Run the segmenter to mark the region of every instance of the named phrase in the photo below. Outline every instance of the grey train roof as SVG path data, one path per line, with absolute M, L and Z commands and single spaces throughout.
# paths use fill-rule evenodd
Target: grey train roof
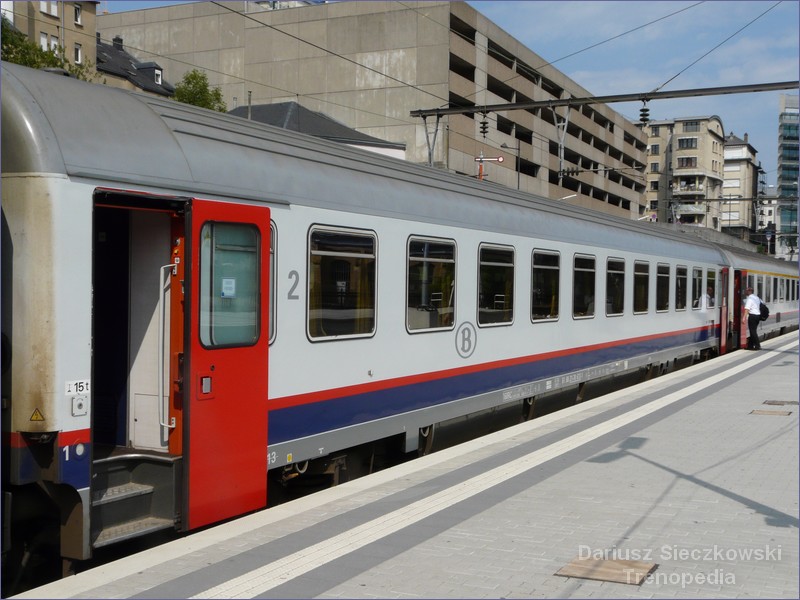
M 656 227 L 568 206 L 499 186 L 305 135 L 159 98 L 2 63 L 2 173 L 40 172 L 63 173 L 74 179 L 102 180 L 116 186 L 129 185 L 136 189 L 157 189 L 209 198 L 228 198 L 276 204 L 296 204 L 493 231 L 499 234 L 527 235 L 555 240 L 616 249 L 698 261 L 724 263 L 724 256 L 714 244 Z

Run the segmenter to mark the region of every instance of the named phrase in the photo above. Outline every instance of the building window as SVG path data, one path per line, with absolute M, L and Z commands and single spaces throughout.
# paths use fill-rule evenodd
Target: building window
M 556 252 L 535 250 L 533 255 L 531 317 L 533 321 L 542 320 L 553 320 L 559 317 L 559 289 L 560 255 Z
M 74 6 L 74 22 L 77 26 L 82 24 L 82 8 L 79 3 L 75 3 Z
M 651 181 L 650 184 L 650 191 L 658 191 L 659 187 L 659 183 L 656 179 L 656 181 Z
M 654 125 L 656 126 L 651 126 L 651 135 L 654 137 L 659 137 L 660 133 L 660 126 Z
M 658 144 L 652 144 L 651 147 L 651 155 L 659 155 L 660 153 L 660 145 Z
M 407 282 L 407 327 L 409 331 L 440 329 L 452 329 L 454 323 L 456 262 L 456 247 L 454 241 L 433 239 L 411 238 L 408 243 Z
M 514 249 L 489 246 L 481 246 L 479 255 L 478 324 L 483 325 L 505 323 L 511 323 L 513 319 L 514 277 Z
M 162 84 L 162 74 L 161 70 L 156 69 L 155 72 L 155 82 L 158 86 Z
M 653 173 L 659 173 L 660 171 L 660 167 L 659 163 L 655 162 L 650 164 L 650 172 Z
M 700 132 L 700 121 L 688 121 L 683 123 L 683 132 L 688 133 Z
M 52 1 L 40 1 L 40 10 L 42 13 L 57 17 L 58 15 L 58 2 L 54 0 Z
M 698 138 L 694 137 L 688 138 L 682 138 L 678 139 L 678 149 L 696 149 L 698 146 Z
M 81 44 L 76 43 L 74 47 L 74 60 L 75 64 L 81 64 L 82 62 L 82 49 Z
M 48 37 L 47 33 L 41 31 L 40 36 L 40 46 L 43 51 L 48 51 L 49 47 L 48 42 Z
M 677 164 L 677 168 L 697 168 L 697 157 L 678 157 Z

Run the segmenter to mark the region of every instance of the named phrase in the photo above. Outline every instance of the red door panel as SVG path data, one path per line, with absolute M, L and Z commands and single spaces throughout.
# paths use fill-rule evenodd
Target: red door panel
M 269 239 L 269 208 L 193 199 L 188 210 L 190 240 L 189 244 L 190 264 L 187 286 L 190 308 L 188 312 L 185 375 L 184 447 L 186 487 L 185 504 L 186 528 L 191 529 L 261 508 L 266 505 L 267 457 L 267 418 Z

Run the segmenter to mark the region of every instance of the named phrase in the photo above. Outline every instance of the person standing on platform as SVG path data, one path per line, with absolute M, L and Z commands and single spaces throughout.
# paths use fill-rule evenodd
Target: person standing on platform
M 754 350 L 760 350 L 760 343 L 758 337 L 757 328 L 760 321 L 760 314 L 761 300 L 754 292 L 753 287 L 748 287 L 746 290 L 747 297 L 745 301 L 742 322 L 743 326 L 747 322 L 749 333 L 747 349 Z

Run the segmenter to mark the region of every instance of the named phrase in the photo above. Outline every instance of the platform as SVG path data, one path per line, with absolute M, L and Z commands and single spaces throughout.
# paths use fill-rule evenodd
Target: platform
M 798 598 L 798 489 L 798 337 L 796 333 L 764 342 L 761 351 L 738 351 L 566 409 L 278 507 L 227 523 L 17 596 L 21 598 L 659 598 Z

